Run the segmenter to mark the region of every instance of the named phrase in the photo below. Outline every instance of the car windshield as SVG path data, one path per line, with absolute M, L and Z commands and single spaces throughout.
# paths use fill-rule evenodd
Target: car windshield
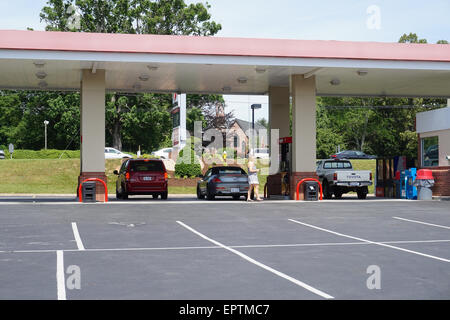
M 327 161 L 329 162 L 325 162 L 324 167 L 326 169 L 351 169 L 352 167 L 351 163 L 348 161 Z
M 141 161 L 137 162 L 132 162 L 130 165 L 130 171 L 135 172 L 164 172 L 164 168 L 162 162 L 158 161 L 150 161 L 146 162 L 144 161 Z

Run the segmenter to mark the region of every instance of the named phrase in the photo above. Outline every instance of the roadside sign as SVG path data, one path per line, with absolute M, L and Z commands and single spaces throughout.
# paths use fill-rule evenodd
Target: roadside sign
M 9 144 L 9 151 L 11 159 L 12 159 L 12 155 L 14 151 L 14 146 L 11 142 L 11 144 Z

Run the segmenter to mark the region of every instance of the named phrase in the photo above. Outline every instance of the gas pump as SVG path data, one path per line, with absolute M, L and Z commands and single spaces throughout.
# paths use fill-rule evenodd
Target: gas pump
M 290 196 L 290 178 L 292 170 L 292 137 L 285 137 L 279 139 L 280 151 L 280 168 L 279 168 L 281 175 L 281 187 L 282 195 L 286 196 Z

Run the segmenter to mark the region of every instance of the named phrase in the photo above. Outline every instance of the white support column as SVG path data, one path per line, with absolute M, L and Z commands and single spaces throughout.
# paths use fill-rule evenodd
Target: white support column
M 279 138 L 290 136 L 290 92 L 289 87 L 269 87 L 269 119 L 270 163 L 269 175 L 267 179 L 267 195 L 281 195 L 282 191 L 281 183 L 282 179 L 281 175 L 279 172 Z M 278 130 L 278 134 L 277 134 L 271 130 Z
M 292 172 L 290 186 L 291 194 L 291 198 L 294 198 L 298 181 L 307 178 L 318 178 L 315 172 L 316 154 L 316 94 L 315 75 L 305 79 L 304 75 L 292 75 L 291 80 L 292 108 L 292 135 L 293 139 L 292 152 Z M 300 199 L 304 196 L 301 192 Z
M 94 73 L 90 70 L 82 70 L 81 93 L 81 163 L 80 182 L 87 178 L 99 178 L 106 182 L 104 149 L 105 143 L 105 70 L 98 70 Z M 97 200 L 103 200 L 101 190 L 97 190 L 97 196 L 101 195 L 101 199 Z M 97 189 L 103 189 L 102 184 L 97 184 Z
M 290 136 L 290 96 L 289 87 L 269 87 L 269 121 L 270 129 L 279 129 L 279 138 Z
M 293 112 L 293 125 L 293 172 L 314 172 L 316 159 L 316 96 L 315 75 L 305 80 L 303 75 L 294 75 L 291 77 Z

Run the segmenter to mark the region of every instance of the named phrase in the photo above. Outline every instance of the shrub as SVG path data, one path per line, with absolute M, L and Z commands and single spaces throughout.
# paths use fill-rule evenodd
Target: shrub
M 177 163 L 175 166 L 175 172 L 176 176 L 185 177 L 196 177 L 201 176 L 202 173 L 200 164 L 198 163 L 194 163 L 190 164 L 186 163 Z
M 196 157 L 194 150 L 191 149 L 189 145 L 182 150 L 180 152 L 178 156 L 177 162 L 175 166 L 175 175 L 183 177 L 187 176 L 188 177 L 197 177 L 202 175 L 201 166 L 198 157 Z M 190 152 L 190 156 L 189 161 L 184 161 L 183 156 L 186 152 Z

